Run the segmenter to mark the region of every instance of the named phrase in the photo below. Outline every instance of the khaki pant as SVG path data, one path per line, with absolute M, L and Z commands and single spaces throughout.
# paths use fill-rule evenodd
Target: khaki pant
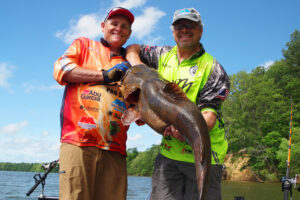
M 62 200 L 125 200 L 127 193 L 127 182 L 126 159 L 124 156 L 117 152 L 102 150 L 96 147 L 79 147 L 75 145 L 64 143 L 62 143 L 60 149 L 60 170 L 65 172 L 61 173 L 59 179 L 59 199 Z

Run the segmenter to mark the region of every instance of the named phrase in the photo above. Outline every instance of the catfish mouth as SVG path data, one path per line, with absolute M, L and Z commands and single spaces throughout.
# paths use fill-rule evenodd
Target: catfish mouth
M 140 94 L 140 90 L 141 92 L 140 88 L 136 88 L 134 91 L 130 92 L 130 94 L 125 98 L 126 102 L 130 103 L 131 104 L 137 104 L 137 103 L 139 100 Z

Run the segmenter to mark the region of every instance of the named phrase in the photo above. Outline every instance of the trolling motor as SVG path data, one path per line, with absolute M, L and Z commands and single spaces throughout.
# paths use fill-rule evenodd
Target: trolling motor
M 44 192 L 45 181 L 47 177 L 48 173 L 50 173 L 52 169 L 54 169 L 59 161 L 60 160 L 55 160 L 55 161 L 48 163 L 42 165 L 42 168 L 47 171 L 41 176 L 40 174 L 35 174 L 33 177 L 35 181 L 35 183 L 33 187 L 26 193 L 27 196 L 31 196 L 30 195 L 37 187 L 41 182 L 42 185 L 42 192 L 40 196 L 39 195 L 38 200 L 58 200 L 58 197 L 45 197 Z

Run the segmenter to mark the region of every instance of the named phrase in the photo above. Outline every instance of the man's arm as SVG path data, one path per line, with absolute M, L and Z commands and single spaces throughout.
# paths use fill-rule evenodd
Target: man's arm
M 171 50 L 173 48 L 170 46 L 156 46 L 142 45 L 134 44 L 127 47 L 126 55 L 126 59 L 132 64 L 130 65 L 145 64 L 152 68 L 157 69 L 158 69 L 158 65 L 160 57 L 165 53 Z
M 216 120 L 217 118 L 215 113 L 211 111 L 203 111 L 202 114 L 206 122 L 208 129 L 209 130 L 211 130 L 214 126 L 216 122 Z
M 68 72 L 64 74 L 63 78 L 62 79 L 63 81 L 71 83 L 75 83 L 92 82 L 100 82 L 104 81 L 103 75 L 103 71 L 101 71 L 91 70 L 79 67 L 75 67 L 75 68 Z
M 120 81 L 123 76 L 126 72 L 130 65 L 128 62 L 124 62 L 117 64 L 108 70 L 104 70 L 100 71 L 92 70 L 79 67 L 76 67 L 64 74 L 62 78 L 63 81 L 71 83 L 75 83 L 94 82 L 100 82 L 109 83 L 113 82 Z
M 99 71 L 83 68 L 78 64 L 81 58 L 82 54 L 81 50 L 85 48 L 83 39 L 81 38 L 75 40 L 65 52 L 64 55 L 59 58 L 54 64 L 54 71 L 53 75 L 55 80 L 61 85 L 65 85 L 68 83 L 73 83 L 96 82 L 103 82 L 108 83 L 118 81 L 120 80 L 130 66 L 129 62 L 123 62 L 116 65 L 106 71 L 106 70 Z
M 139 54 L 140 56 L 140 49 L 141 49 L 140 45 L 136 44 L 132 44 L 134 45 L 129 45 L 126 49 L 126 59 L 132 66 L 134 65 L 143 64 L 143 62 L 141 60 Z
M 216 61 L 211 74 L 209 78 L 203 88 L 199 93 L 197 99 L 197 106 L 201 109 L 206 108 L 206 107 L 215 109 L 218 113 L 218 109 L 220 109 L 220 106 L 224 100 L 225 100 L 229 93 L 230 87 L 230 83 L 229 78 L 227 74 L 221 64 Z
M 202 114 L 206 122 L 209 131 L 210 130 L 214 127 L 214 126 L 216 122 L 216 118 L 217 120 L 215 113 L 211 111 L 203 111 Z M 185 139 L 181 136 L 179 131 L 176 129 L 175 129 L 173 125 L 166 127 L 164 134 L 162 135 L 167 136 L 171 136 L 178 139 L 182 141 L 185 141 Z

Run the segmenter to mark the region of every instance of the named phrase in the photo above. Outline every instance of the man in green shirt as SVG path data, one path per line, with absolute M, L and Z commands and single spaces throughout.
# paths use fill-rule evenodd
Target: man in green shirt
M 210 54 L 206 53 L 203 46 L 200 42 L 202 36 L 203 28 L 201 17 L 197 10 L 193 8 L 185 8 L 175 11 L 172 24 L 172 31 L 174 39 L 177 45 L 173 47 L 167 46 L 158 47 L 158 46 L 137 45 L 137 44 L 127 47 L 127 52 L 126 59 L 133 65 L 144 63 L 158 70 L 158 73 L 164 78 L 169 81 L 177 83 L 183 90 L 189 99 L 196 104 L 201 111 L 209 129 L 212 153 L 212 164 L 206 200 L 221 200 L 221 186 L 222 168 L 228 145 L 225 135 L 224 124 L 221 114 L 221 104 L 228 95 L 230 87 L 229 79 L 223 67 Z M 172 125 L 165 130 L 160 149 L 160 154 L 156 157 L 154 172 L 152 178 L 152 187 L 151 200 L 183 200 L 199 199 L 194 161 L 194 155 L 191 146 L 181 137 L 179 133 Z

